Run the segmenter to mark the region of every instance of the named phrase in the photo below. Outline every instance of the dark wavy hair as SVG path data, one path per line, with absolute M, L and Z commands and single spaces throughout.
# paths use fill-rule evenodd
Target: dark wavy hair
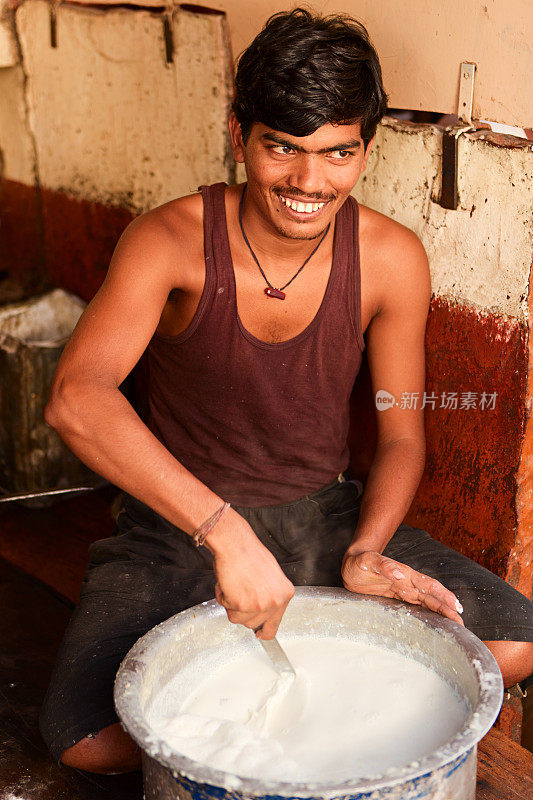
M 380 63 L 365 26 L 346 15 L 317 16 L 302 7 L 288 12 L 277 13 L 270 17 L 262 30 L 240 57 L 237 70 L 235 96 L 232 108 L 241 126 L 245 144 L 253 123 L 260 122 L 271 128 L 296 136 L 309 135 L 326 123 L 349 124 L 359 121 L 365 149 L 386 111 L 388 99 L 383 87 Z

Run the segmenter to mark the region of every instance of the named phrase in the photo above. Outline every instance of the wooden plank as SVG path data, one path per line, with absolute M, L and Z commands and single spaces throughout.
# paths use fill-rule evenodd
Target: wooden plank
M 492 728 L 479 744 L 478 749 L 478 772 L 476 800 L 531 800 L 533 796 L 533 754 L 520 746 L 499 731 Z

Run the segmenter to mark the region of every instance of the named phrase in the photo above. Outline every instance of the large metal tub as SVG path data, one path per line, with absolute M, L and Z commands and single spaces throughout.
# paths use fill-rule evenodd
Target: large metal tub
M 194 607 L 175 616 L 153 629 L 138 641 L 123 661 L 115 682 L 115 704 L 123 726 L 143 750 L 145 800 L 247 800 L 251 798 L 325 798 L 350 800 L 471 800 L 475 798 L 477 744 L 494 722 L 502 702 L 503 686 L 500 671 L 490 651 L 471 632 L 437 614 L 391 600 L 355 595 L 344 590 L 319 587 L 299 587 L 283 618 L 279 633 L 280 641 L 292 635 L 331 635 L 350 639 L 363 638 L 401 652 L 433 669 L 461 695 L 471 711 L 462 729 L 441 748 L 416 762 L 388 770 L 386 775 L 336 784 L 313 784 L 272 782 L 236 777 L 172 753 L 150 728 L 146 714 L 152 699 L 179 670 L 183 673 L 183 697 L 207 676 L 221 648 L 230 648 L 236 654 L 259 646 L 250 631 L 227 621 L 225 610 L 213 601 Z
M 58 289 L 38 298 L 0 308 L 0 494 L 46 490 L 72 486 L 85 482 L 93 475 L 62 442 L 57 434 L 44 421 L 43 412 L 48 396 L 53 374 L 62 350 L 86 305 L 75 296 Z

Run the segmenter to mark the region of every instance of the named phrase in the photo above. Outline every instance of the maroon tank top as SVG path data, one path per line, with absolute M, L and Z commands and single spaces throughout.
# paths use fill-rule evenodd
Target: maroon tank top
M 149 392 L 149 427 L 170 452 L 192 473 L 225 500 L 244 507 L 286 503 L 313 492 L 330 482 L 348 466 L 349 397 L 361 364 L 364 342 L 361 324 L 359 251 L 358 246 L 358 203 L 350 196 L 336 214 L 331 272 L 321 306 L 307 328 L 290 340 L 274 344 L 259 340 L 244 328 L 237 311 L 235 279 L 228 237 L 225 203 L 225 183 L 201 187 L 204 206 L 204 248 L 206 273 L 204 289 L 195 315 L 185 331 L 174 337 L 154 335 L 147 349 Z

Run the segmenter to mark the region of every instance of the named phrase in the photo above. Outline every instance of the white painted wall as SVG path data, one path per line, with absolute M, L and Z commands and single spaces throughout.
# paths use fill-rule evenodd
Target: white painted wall
M 87 199 L 141 211 L 197 189 L 199 184 L 232 179 L 233 162 L 228 157 L 227 116 L 231 93 L 231 66 L 223 14 L 207 15 L 176 9 L 172 21 L 175 54 L 173 63 L 166 64 L 162 13 L 127 9 L 99 10 L 65 4 L 57 10 L 57 48 L 50 47 L 48 4 L 42 0 L 31 0 L 17 9 L 16 20 L 27 78 L 26 93 L 31 130 L 35 138 L 40 185 Z M 6 177 L 15 177 L 19 166 L 14 153 L 6 159 Z
M 427 125 L 409 125 L 387 117 L 379 128 L 366 172 L 353 193 L 359 201 L 397 220 L 417 233 L 426 248 L 430 262 L 433 292 L 437 295 L 467 304 L 482 311 L 513 317 L 523 322 L 527 316 L 528 286 L 533 248 L 533 227 L 530 222 L 533 205 L 533 146 L 524 143 L 524 147 L 511 149 L 488 143 L 483 132 L 459 137 L 458 165 L 458 189 L 460 201 L 457 211 L 444 209 L 438 203 L 441 186 L 441 129 Z
M 0 0 L 0 69 L 13 66 L 19 62 L 19 56 L 14 27 L 12 5 L 11 0 Z

